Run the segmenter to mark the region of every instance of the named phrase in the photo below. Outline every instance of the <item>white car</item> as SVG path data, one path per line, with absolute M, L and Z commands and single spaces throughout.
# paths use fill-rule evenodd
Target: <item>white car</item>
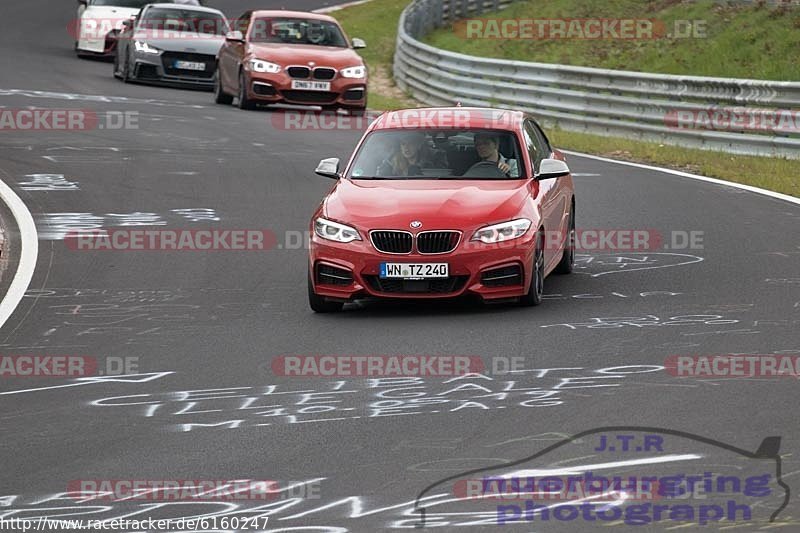
M 121 29 L 124 21 L 136 16 L 143 6 L 154 0 L 78 0 L 79 5 L 75 27 L 75 49 L 78 56 L 111 57 L 115 54 L 116 42 L 116 36 Z

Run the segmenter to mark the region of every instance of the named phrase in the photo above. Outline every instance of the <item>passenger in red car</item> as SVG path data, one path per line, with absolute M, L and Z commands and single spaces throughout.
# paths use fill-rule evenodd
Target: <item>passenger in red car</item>
M 410 132 L 403 136 L 390 156 L 381 163 L 377 170 L 377 176 L 423 176 L 423 168 L 441 168 L 441 164 L 427 144 L 425 134 L 420 132 Z

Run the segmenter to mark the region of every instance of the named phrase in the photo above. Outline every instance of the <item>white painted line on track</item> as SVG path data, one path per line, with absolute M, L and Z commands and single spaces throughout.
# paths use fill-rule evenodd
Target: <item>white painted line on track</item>
M 616 160 L 588 154 L 566 150 L 560 150 L 566 154 L 611 163 L 660 172 L 721 185 L 736 188 L 782 200 L 798 205 L 800 205 L 800 198 L 795 197 L 761 188 L 714 178 L 689 173 L 675 170 L 631 162 Z
M 76 101 L 89 101 L 99 103 L 145 104 L 155 106 L 168 106 L 185 108 L 202 109 L 210 107 L 206 105 L 190 104 L 178 101 L 169 101 L 153 99 L 145 99 L 129 97 L 115 96 L 95 95 L 72 93 L 19 89 L 6 89 L 0 88 L 0 97 L 5 96 L 22 96 L 28 98 L 35 98 L 54 99 Z
M 38 237 L 36 227 L 32 216 L 26 205 L 6 183 L 0 180 L 0 197 L 9 208 L 18 225 L 21 239 L 21 249 L 19 261 L 16 272 L 6 295 L 0 303 L 0 328 L 4 325 L 8 318 L 12 315 L 28 288 L 33 276 L 38 256 Z

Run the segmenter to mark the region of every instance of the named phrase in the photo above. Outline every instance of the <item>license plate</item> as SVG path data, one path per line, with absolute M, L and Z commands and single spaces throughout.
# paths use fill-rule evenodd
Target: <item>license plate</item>
M 205 63 L 201 62 L 179 61 L 174 61 L 174 68 L 182 70 L 203 71 L 206 69 Z
M 380 263 L 380 278 L 421 279 L 448 278 L 448 263 Z
M 292 80 L 292 89 L 296 89 L 318 91 L 330 91 L 330 82 L 308 81 L 296 80 Z

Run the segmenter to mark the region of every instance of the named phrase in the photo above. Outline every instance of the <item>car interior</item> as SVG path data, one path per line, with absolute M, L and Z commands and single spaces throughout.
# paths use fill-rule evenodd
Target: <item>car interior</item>
M 474 136 L 482 131 L 457 131 L 443 130 L 439 131 L 425 132 L 423 145 L 428 155 L 427 160 L 436 163 L 420 169 L 417 176 L 402 176 L 419 178 L 432 177 L 444 178 L 465 177 L 480 179 L 519 179 L 519 172 L 510 176 L 498 171 L 490 165 L 477 165 L 482 162 L 474 145 Z M 388 155 L 397 151 L 403 131 L 374 132 L 365 142 L 357 157 L 350 176 L 355 179 L 378 176 L 378 170 L 387 159 Z M 520 161 L 519 152 L 514 134 L 505 132 L 492 132 L 498 140 L 498 151 L 505 159 Z
M 347 43 L 339 30 L 335 25 L 325 21 L 321 21 L 301 19 L 258 19 L 254 21 L 251 33 L 251 41 L 293 44 L 311 44 L 325 46 L 346 47 Z

